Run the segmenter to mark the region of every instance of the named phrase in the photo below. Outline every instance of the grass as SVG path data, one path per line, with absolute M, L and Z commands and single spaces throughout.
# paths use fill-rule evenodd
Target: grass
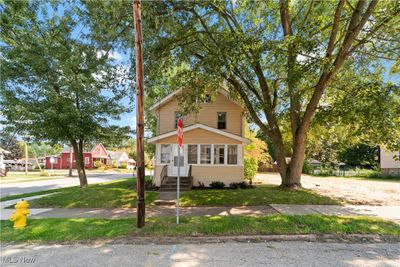
M 70 187 L 59 189 L 48 190 L 37 192 L 10 196 L 2 198 L 1 201 L 13 199 L 25 198 L 30 196 L 41 195 L 51 193 L 58 193 L 53 195 L 47 196 L 42 198 L 29 201 L 30 205 L 30 208 L 42 208 L 46 207 L 63 208 L 111 208 L 132 207 L 136 207 L 136 192 L 134 191 L 136 186 L 136 179 L 133 178 L 97 184 L 89 184 L 88 188 L 81 188 L 78 186 Z M 159 193 L 150 191 L 146 193 L 146 204 L 151 204 Z
M 57 194 L 52 195 L 30 201 L 30 208 L 43 208 L 45 207 L 64 208 L 125 208 L 136 207 L 136 194 L 135 190 L 136 184 L 136 179 L 132 178 L 130 179 L 125 179 L 117 181 L 90 185 L 86 188 L 70 187 L 57 190 Z M 155 199 L 158 193 L 148 191 L 150 192 L 146 192 L 146 204 L 151 204 Z
M 146 227 L 139 229 L 135 228 L 135 219 L 120 219 L 116 220 L 102 219 L 32 219 L 28 221 L 28 225 L 25 229 L 14 230 L 10 221 L 1 221 L 1 234 L 0 238 L 2 242 L 51 241 L 67 241 L 90 240 L 121 237 L 150 236 L 158 237 L 165 236 L 222 236 L 226 235 L 287 234 L 374 234 L 400 236 L 400 226 L 395 223 L 369 217 L 355 217 L 312 215 L 274 215 L 270 216 L 225 216 L 181 217 L 181 223 L 176 226 L 175 217 L 146 218 Z
M 230 189 L 214 190 L 210 189 L 202 190 L 194 190 L 181 193 L 181 206 L 231 206 L 254 205 L 279 204 L 303 204 L 326 205 L 335 205 L 342 204 L 337 200 L 335 200 L 326 196 L 320 195 L 310 190 L 303 189 L 294 191 L 283 190 L 277 186 L 271 185 L 259 185 L 252 189 Z

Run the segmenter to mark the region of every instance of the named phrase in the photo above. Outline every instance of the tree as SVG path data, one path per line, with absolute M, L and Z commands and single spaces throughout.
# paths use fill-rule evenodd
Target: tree
M 20 159 L 22 154 L 21 153 L 20 146 L 15 135 L 5 132 L 7 131 L 2 130 L 1 132 L 0 130 L 0 147 L 10 152 L 9 154 L 4 154 L 5 159 L 9 159 L 13 160 L 16 159 Z
M 83 151 L 86 142 L 100 140 L 112 134 L 117 136 L 126 132 L 128 129 L 110 125 L 108 118 L 118 119 L 121 113 L 127 112 L 127 108 L 120 105 L 120 101 L 125 95 L 125 86 L 129 86 L 124 69 L 117 65 L 110 56 L 110 47 L 98 47 L 85 32 L 85 25 L 80 24 L 78 15 L 75 11 L 73 4 L 54 1 L 48 3 L 39 1 L 6 1 L 1 6 L 2 49 L 1 66 L 2 79 L 1 83 L 0 106 L 4 116 L 9 124 L 20 131 L 36 140 L 44 140 L 55 143 L 59 142 L 70 143 L 76 156 L 76 162 L 81 187 L 87 187 L 87 182 L 83 158 Z
M 294 188 L 301 185 L 301 172 L 305 155 L 307 133 L 324 94 L 336 89 L 333 85 L 351 75 L 362 75 L 368 78 L 379 64 L 379 58 L 393 58 L 398 51 L 399 32 L 394 29 L 399 22 L 400 9 L 397 3 L 385 1 L 348 1 L 328 2 L 302 1 L 292 2 L 283 0 L 278 3 L 272 1 L 264 4 L 252 1 L 187 2 L 175 1 L 164 2 L 158 5 L 159 9 L 145 18 L 158 22 L 158 26 L 149 22 L 148 27 L 155 30 L 149 45 L 152 49 L 149 55 L 151 63 L 156 57 L 160 63 L 153 73 L 159 74 L 172 66 L 186 66 L 185 70 L 176 75 L 177 86 L 188 86 L 195 84 L 199 94 L 209 88 L 215 88 L 225 83 L 233 94 L 239 97 L 246 106 L 251 118 L 272 141 L 283 187 Z M 289 164 L 285 163 L 283 122 L 290 121 L 291 160 Z M 160 80 L 148 78 L 154 83 Z
M 335 93 L 338 89 L 334 84 L 342 84 L 351 77 L 363 77 L 367 80 L 381 68 L 383 59 L 387 60 L 398 59 L 400 33 L 396 28 L 399 22 L 400 7 L 396 1 L 361 0 L 357 1 L 267 1 L 171 1 L 143 3 L 144 34 L 147 94 L 156 100 L 177 88 L 193 88 L 200 97 L 207 91 L 215 91 L 222 86 L 229 90 L 233 98 L 239 99 L 245 104 L 250 118 L 271 141 L 274 148 L 274 154 L 282 180 L 281 187 L 294 188 L 301 186 L 301 172 L 305 157 L 307 134 L 315 116 L 319 111 L 326 95 Z M 98 26 L 98 41 L 120 40 L 120 45 L 128 47 L 132 40 L 127 38 L 126 27 L 130 27 L 126 17 L 127 3 L 104 3 L 100 6 L 87 2 L 88 22 Z M 284 136 L 289 136 L 291 162 L 286 164 Z M 182 105 L 189 104 L 195 99 L 190 95 L 182 101 Z M 103 23 L 99 21 L 100 17 L 106 19 Z

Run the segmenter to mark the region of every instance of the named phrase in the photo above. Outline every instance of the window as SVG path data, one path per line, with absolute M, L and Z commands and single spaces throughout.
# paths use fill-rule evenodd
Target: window
M 197 145 L 188 145 L 188 163 L 191 164 L 197 164 Z
M 90 162 L 90 158 L 89 157 L 85 157 L 85 164 L 89 164 Z
M 58 163 L 58 158 L 56 157 L 54 157 L 54 163 Z
M 238 150 L 237 145 L 228 145 L 228 164 L 233 164 L 231 165 L 237 164 L 237 156 Z
M 170 163 L 170 158 L 171 146 L 169 145 L 161 145 L 161 163 Z
M 181 119 L 181 114 L 179 112 L 175 112 L 174 115 L 174 127 L 176 130 L 177 126 L 177 124 L 180 117 Z
M 214 164 L 224 164 L 225 150 L 225 146 L 223 145 L 214 145 Z
M 217 115 L 217 121 L 218 119 L 217 128 L 220 129 L 226 129 L 226 112 L 218 112 Z
M 201 145 L 200 153 L 200 163 L 203 164 L 211 164 L 211 145 Z

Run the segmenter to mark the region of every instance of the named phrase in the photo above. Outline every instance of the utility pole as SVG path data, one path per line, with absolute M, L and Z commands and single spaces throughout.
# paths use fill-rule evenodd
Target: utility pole
M 135 33 L 135 45 L 136 67 L 136 118 L 137 152 L 137 215 L 137 227 L 140 228 L 144 227 L 145 221 L 145 194 L 144 181 L 145 177 L 144 154 L 144 116 L 143 97 L 144 87 L 143 64 L 142 45 L 141 22 L 141 0 L 133 0 L 134 25 Z

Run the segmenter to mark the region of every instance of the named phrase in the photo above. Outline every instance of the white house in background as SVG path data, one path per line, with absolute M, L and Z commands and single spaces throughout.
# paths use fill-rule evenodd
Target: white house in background
M 114 165 L 115 163 L 116 167 L 120 167 L 122 163 L 126 163 L 127 165 L 128 166 L 136 164 L 134 160 L 129 158 L 128 154 L 124 151 L 109 151 L 109 155 Z
M 0 176 L 5 176 L 6 172 L 6 168 L 4 162 L 4 156 L 5 154 L 9 154 L 10 152 L 6 150 L 5 150 L 0 147 Z
M 383 173 L 396 175 L 400 175 L 400 151 L 391 151 L 387 150 L 383 145 L 381 148 L 380 146 L 380 164 L 381 172 Z

